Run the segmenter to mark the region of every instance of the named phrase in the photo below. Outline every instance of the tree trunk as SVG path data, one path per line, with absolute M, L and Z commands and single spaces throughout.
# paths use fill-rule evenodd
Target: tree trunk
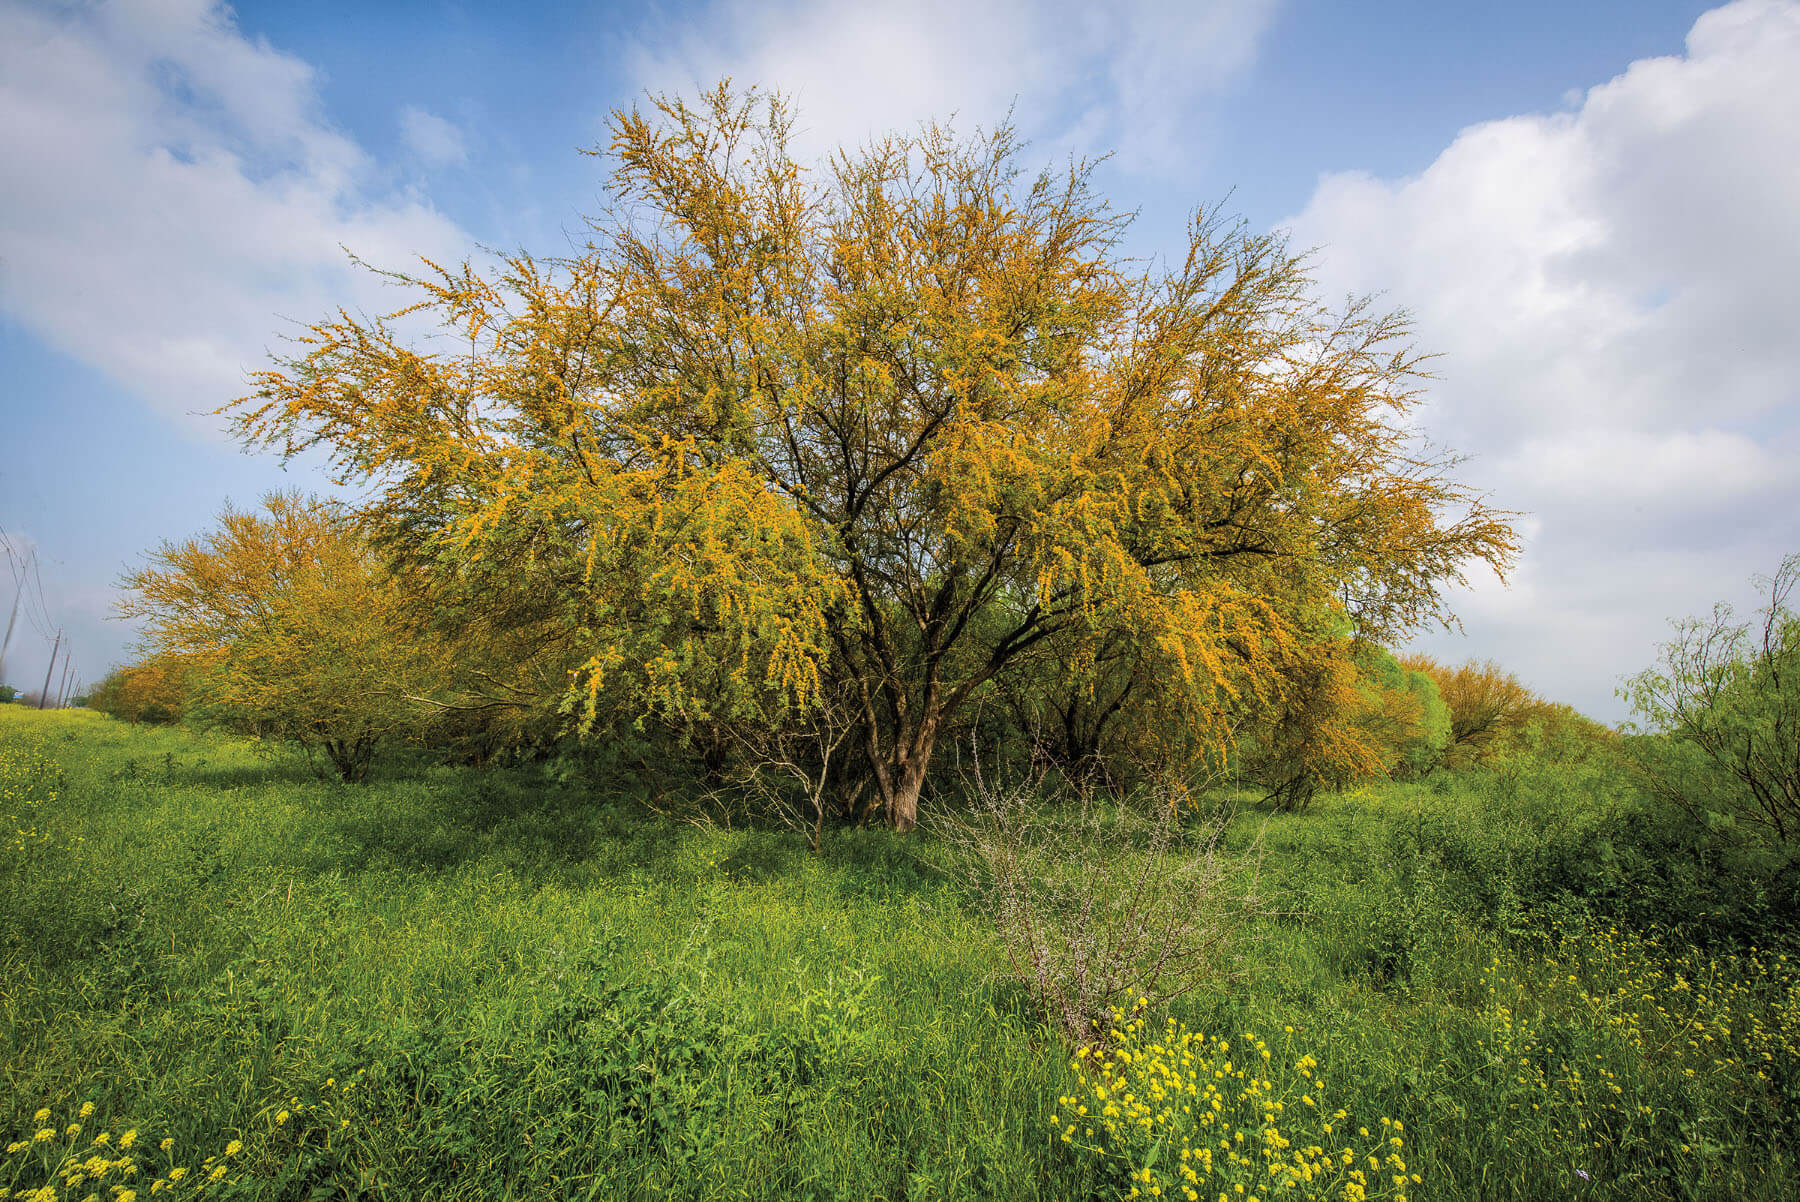
M 893 793 L 889 804 L 891 824 L 896 831 L 904 833 L 913 830 L 917 824 L 919 797 L 922 789 L 929 760 L 930 750 L 928 745 L 924 752 L 902 765 L 895 779 Z
M 328 756 L 340 774 L 340 778 L 346 783 L 359 783 L 367 778 L 373 755 L 373 739 L 363 738 L 352 741 L 347 739 L 326 739 L 324 746 Z
M 889 755 L 881 755 L 878 748 L 872 747 L 876 780 L 890 825 L 897 831 L 904 833 L 915 829 L 918 818 L 918 803 L 929 765 L 942 715 L 934 715 L 922 722 L 909 738 L 896 738 Z

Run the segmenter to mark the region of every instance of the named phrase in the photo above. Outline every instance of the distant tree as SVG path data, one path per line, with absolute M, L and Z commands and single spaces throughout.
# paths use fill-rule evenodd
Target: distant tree
M 414 636 L 407 622 L 406 596 L 338 504 L 292 494 L 272 494 L 257 513 L 225 509 L 213 534 L 179 543 L 165 543 L 149 556 L 149 566 L 126 577 L 122 614 L 147 621 L 143 641 L 154 662 L 178 666 L 185 673 L 188 705 L 197 717 L 243 731 L 286 739 L 323 754 L 347 782 L 365 778 L 377 748 L 415 728 L 418 711 L 411 699 L 445 674 L 430 640 Z
M 1292 810 L 1308 807 L 1321 790 L 1337 790 L 1364 778 L 1421 776 L 1441 755 L 1449 737 L 1450 715 L 1429 675 L 1404 666 L 1383 648 L 1339 636 L 1327 640 L 1311 671 L 1295 680 L 1277 703 L 1248 728 L 1239 762 L 1241 773 L 1262 785 L 1277 808 Z
M 1450 734 L 1445 763 L 1451 767 L 1471 766 L 1491 757 L 1505 745 L 1508 735 L 1520 729 L 1545 702 L 1494 661 L 1470 661 L 1454 668 L 1439 664 L 1426 655 L 1409 655 L 1400 660 L 1407 668 L 1427 674 L 1435 681 L 1439 694 L 1450 711 Z
M 1426 774 L 1441 760 L 1453 734 L 1453 714 L 1431 675 L 1401 662 L 1381 647 L 1365 646 L 1356 654 L 1361 700 L 1354 719 L 1378 749 L 1385 773 L 1407 779 Z
M 1498 767 L 1522 755 L 1561 761 L 1577 759 L 1616 743 L 1613 732 L 1567 706 L 1545 700 L 1492 660 L 1472 661 L 1451 668 L 1421 654 L 1411 654 L 1399 660 L 1408 669 L 1430 677 L 1449 712 L 1449 738 L 1440 756 L 1421 770 L 1428 771 L 1440 767 L 1451 770 Z
M 1166 270 L 1122 256 L 1126 218 L 1093 193 L 1089 168 L 1024 177 L 1010 128 L 965 142 L 940 127 L 882 139 L 809 172 L 789 150 L 794 117 L 781 99 L 719 87 L 696 106 L 659 99 L 655 112 L 614 114 L 610 205 L 578 255 L 554 262 L 512 255 L 491 278 L 468 265 L 409 278 L 410 309 L 455 332 L 455 354 L 420 348 L 388 321 L 342 314 L 318 324 L 235 411 L 241 434 L 291 453 L 323 445 L 345 480 L 384 486 L 369 516 L 444 584 L 492 584 L 479 603 L 498 616 L 555 598 L 566 648 L 580 652 L 569 704 L 592 720 L 602 690 L 621 680 L 642 711 L 690 729 L 723 720 L 769 727 L 841 695 L 855 723 L 856 763 L 897 829 L 915 825 L 921 790 L 943 733 L 991 685 L 1040 661 L 1089 662 L 1122 633 L 1141 646 L 1140 687 L 1193 748 L 1222 750 L 1240 712 L 1332 670 L 1332 650 L 1305 635 L 1329 610 L 1375 641 L 1442 613 L 1441 586 L 1472 560 L 1504 566 L 1515 547 L 1508 521 L 1448 477 L 1449 461 L 1420 456 L 1405 421 L 1418 379 L 1403 320 L 1356 305 L 1332 312 L 1313 302 L 1303 261 L 1276 238 L 1200 216 Z
M 1709 617 L 1675 621 L 1675 638 L 1661 647 L 1660 663 L 1630 679 L 1620 692 L 1650 729 L 1667 737 L 1664 741 L 1637 741 L 1634 760 L 1655 791 L 1696 814 L 1724 816 L 1776 845 L 1790 848 L 1800 837 L 1800 616 L 1788 606 L 1800 574 L 1800 553 L 1787 557 L 1773 577 L 1760 579 L 1769 597 L 1756 622 L 1738 621 L 1730 605 L 1720 602 Z
M 90 691 L 85 703 L 88 707 L 125 721 L 163 724 L 178 721 L 185 712 L 191 663 L 185 656 L 159 653 L 137 663 L 115 669 Z
M 0 703 L 12 703 L 19 695 L 18 690 L 10 685 L 0 685 Z

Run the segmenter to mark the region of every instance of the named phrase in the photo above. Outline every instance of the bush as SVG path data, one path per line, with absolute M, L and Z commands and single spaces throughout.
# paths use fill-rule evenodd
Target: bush
M 1676 638 L 1662 647 L 1661 663 L 1632 679 L 1622 693 L 1652 730 L 1667 735 L 1664 740 L 1637 740 L 1634 761 L 1649 789 L 1705 821 L 1738 826 L 1748 836 L 1779 849 L 1800 844 L 1800 641 L 1800 618 L 1786 604 L 1800 578 L 1800 553 L 1787 558 L 1774 577 L 1764 580 L 1769 599 L 1758 623 L 1737 623 L 1730 605 L 1718 604 L 1709 619 L 1693 618 L 1675 622 Z
M 1222 845 L 1228 811 L 1185 826 L 1173 798 L 1152 795 L 1142 807 L 1106 804 L 1089 796 L 1053 803 L 1044 800 L 1037 786 L 996 787 L 977 777 L 971 815 L 945 821 L 947 836 L 962 852 L 964 873 L 993 922 L 1012 973 L 1025 986 L 1039 1015 L 1075 1044 L 1103 1049 L 1109 1041 L 1108 1013 L 1140 995 L 1158 1005 L 1233 972 L 1237 961 L 1236 937 L 1259 910 L 1256 849 L 1242 856 L 1227 855 Z

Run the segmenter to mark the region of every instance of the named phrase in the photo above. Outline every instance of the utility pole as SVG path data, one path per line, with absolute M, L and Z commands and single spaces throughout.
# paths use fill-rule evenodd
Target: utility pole
M 4 639 L 0 641 L 0 684 L 5 684 L 4 664 L 6 651 L 9 646 L 23 590 L 22 581 L 15 591 L 15 596 Z
M 49 664 L 47 668 L 43 688 L 40 694 L 38 709 L 43 710 L 47 701 L 52 673 L 56 656 L 60 648 L 62 633 L 60 628 L 57 634 Z
M 66 703 L 72 679 L 72 650 L 64 656 L 65 664 L 58 700 L 57 709 L 63 708 Z

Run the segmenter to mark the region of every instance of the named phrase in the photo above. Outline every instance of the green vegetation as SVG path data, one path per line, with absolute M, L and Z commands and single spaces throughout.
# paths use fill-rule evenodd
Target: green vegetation
M 1092 191 L 1089 167 L 1029 176 L 1008 128 L 964 142 L 937 125 L 805 169 L 787 151 L 794 115 L 778 97 L 720 89 L 613 119 L 610 206 L 578 256 L 391 276 L 454 339 L 411 346 L 384 316 L 327 318 L 227 410 L 250 445 L 325 454 L 360 506 L 282 494 L 154 551 L 123 582 L 145 653 L 91 691 L 92 714 L 0 713 L 0 1068 L 9 1101 L 0 1197 L 337 1197 L 1467 1199 L 1796 1197 L 1800 1084 L 1799 623 L 1785 607 L 1800 559 L 1775 578 L 1760 640 L 1724 612 L 1689 625 L 1628 693 L 1653 731 L 1623 737 L 1537 695 L 1492 663 L 1448 667 L 1383 649 L 1445 611 L 1445 590 L 1470 567 L 1513 562 L 1512 520 L 1420 454 L 1409 419 L 1419 375 L 1404 320 L 1356 302 L 1328 311 L 1285 245 L 1199 213 L 1168 268 L 1118 257 L 1125 218 Z
M 1675 623 L 1676 638 L 1663 647 L 1659 665 L 1631 679 L 1625 692 L 1638 713 L 1671 738 L 1644 743 L 1634 758 L 1645 779 L 1658 794 L 1694 815 L 1746 829 L 1775 852 L 1793 855 L 1800 842 L 1800 617 L 1787 604 L 1800 578 L 1800 554 L 1789 556 L 1774 576 L 1762 581 L 1770 596 L 1757 624 L 1738 622 L 1729 605 L 1719 604 L 1708 619 L 1691 618 Z
M 630 784 L 556 760 L 488 771 L 390 763 L 360 787 L 319 778 L 298 751 L 75 713 L 0 712 L 0 819 L 9 835 L 0 869 L 0 1118 L 8 1130 L 0 1187 L 32 1190 L 65 1165 L 58 1197 L 147 1195 L 178 1166 L 185 1184 L 239 1197 L 1043 1197 L 1188 1196 L 1182 1172 L 1206 1149 L 1229 1196 L 1465 1198 L 1790 1197 L 1800 1188 L 1791 1112 L 1800 1090 L 1800 971 L 1779 947 L 1792 907 L 1761 881 L 1712 871 L 1722 851 L 1683 815 L 1654 817 L 1612 760 L 1534 761 L 1321 797 L 1305 814 L 1241 807 L 1223 836 L 1229 852 L 1258 846 L 1263 910 L 1239 936 L 1241 970 L 1119 1025 L 1081 1058 L 1040 1019 L 946 841 L 872 828 L 827 828 L 815 854 L 797 831 L 708 828 L 651 813 Z M 1221 1117 L 1174 1093 L 1208 1063 Z M 130 1130 L 136 1174 L 80 1168 L 120 1160 Z M 1118 1119 L 1148 1101 L 1151 1128 Z

